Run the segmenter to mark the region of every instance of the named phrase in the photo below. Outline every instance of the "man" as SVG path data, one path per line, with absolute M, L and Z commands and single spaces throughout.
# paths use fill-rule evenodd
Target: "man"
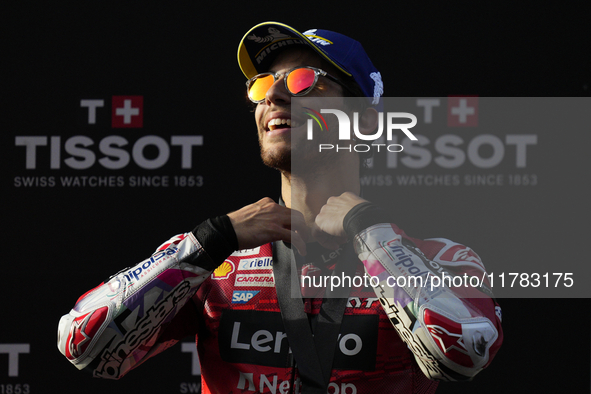
M 207 220 L 192 231 L 175 237 L 159 247 L 153 256 L 121 272 L 80 298 L 71 312 L 62 317 L 59 326 L 58 348 L 72 363 L 98 377 L 116 379 L 189 334 L 195 334 L 202 368 L 203 392 L 220 392 L 367 393 L 371 392 L 434 393 L 438 380 L 468 380 L 490 363 L 502 341 L 499 310 L 485 286 L 451 289 L 444 286 L 428 287 L 439 275 L 483 275 L 484 267 L 473 250 L 445 239 L 415 240 L 386 220 L 386 213 L 360 197 L 358 153 L 323 155 L 308 146 L 303 119 L 291 107 L 294 97 L 329 98 L 336 104 L 351 111 L 344 96 L 365 96 L 371 100 L 354 109 L 359 111 L 358 132 L 371 133 L 375 128 L 382 87 L 380 75 L 358 43 L 335 32 L 313 29 L 303 34 L 284 24 L 269 22 L 255 26 L 243 37 L 238 54 L 240 66 L 248 79 L 248 97 L 256 104 L 255 117 L 263 162 L 281 172 L 282 186 L 280 204 L 267 198 L 223 216 Z M 375 279 L 368 284 L 341 287 L 317 286 L 311 277 L 361 277 L 365 272 Z M 428 281 L 422 285 L 396 283 L 414 273 Z M 322 138 L 335 142 L 335 134 L 323 133 Z

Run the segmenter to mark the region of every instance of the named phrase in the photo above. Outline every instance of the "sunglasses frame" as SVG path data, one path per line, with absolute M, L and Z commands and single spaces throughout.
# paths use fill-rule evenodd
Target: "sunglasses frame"
M 275 72 L 277 73 L 269 72 L 258 74 L 246 81 L 247 93 L 248 98 L 254 103 L 257 104 L 265 101 L 265 98 L 258 100 L 253 100 L 249 94 L 251 86 L 257 79 L 269 75 L 274 77 L 273 85 L 282 75 L 284 82 L 286 91 L 288 91 L 292 96 L 297 97 L 306 95 L 315 87 L 319 76 L 324 76 L 337 83 L 346 89 L 350 91 L 350 90 L 343 82 L 327 73 L 326 71 L 315 67 L 307 66 L 298 66 L 288 70 L 285 72 Z M 303 68 L 313 70 L 315 74 L 314 80 L 310 87 L 298 93 L 294 93 L 288 88 L 287 79 L 290 73 L 298 69 L 302 69 Z

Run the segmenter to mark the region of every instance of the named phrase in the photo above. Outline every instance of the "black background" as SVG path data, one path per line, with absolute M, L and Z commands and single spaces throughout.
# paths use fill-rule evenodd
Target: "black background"
M 360 40 L 384 78 L 386 96 L 443 96 L 459 94 L 486 96 L 589 96 L 590 45 L 589 12 L 584 3 L 452 4 L 377 2 L 222 3 L 181 1 L 176 3 L 24 4 L 3 9 L 3 110 L 2 123 L 4 211 L 4 267 L 2 277 L 2 323 L 0 343 L 31 343 L 31 354 L 20 356 L 19 377 L 7 377 L 7 355 L 0 355 L 0 384 L 29 384 L 32 392 L 179 392 L 180 382 L 196 381 L 190 374 L 190 355 L 173 348 L 118 382 L 101 382 L 79 372 L 60 355 L 55 346 L 57 322 L 81 294 L 115 272 L 148 256 L 158 245 L 172 235 L 189 230 L 205 218 L 225 213 L 266 196 L 278 196 L 279 176 L 259 163 L 254 125 L 243 94 L 244 80 L 235 60 L 238 42 L 249 28 L 266 20 L 277 20 L 301 30 L 321 28 L 340 32 Z M 24 149 L 15 147 L 14 135 L 99 135 L 106 130 L 87 125 L 79 101 L 86 98 L 105 99 L 108 108 L 111 95 L 144 95 L 144 134 L 202 134 L 205 140 L 188 175 L 201 174 L 206 178 L 203 188 L 16 188 L 13 183 L 14 176 L 30 175 L 24 168 Z M 590 302 L 586 299 L 501 299 L 506 341 L 491 366 L 470 383 L 440 385 L 439 393 L 589 392 L 590 359 Z M 473 206 L 454 206 L 452 191 L 437 201 L 417 187 L 400 198 L 411 202 L 400 226 L 416 236 L 445 236 L 472 245 L 483 238 L 498 240 L 500 232 L 530 248 L 536 246 L 523 228 L 518 215 L 547 198 L 534 192 L 502 197 L 495 207 L 480 203 L 488 191 L 475 191 Z M 587 264 L 582 250 L 589 231 L 581 218 L 588 217 L 587 205 L 569 206 L 569 199 L 589 195 L 587 179 L 569 179 L 569 172 L 589 169 L 584 135 L 551 136 L 558 149 L 574 160 L 566 164 L 550 156 L 537 159 L 552 161 L 551 170 L 564 174 L 564 203 L 551 206 L 566 214 L 551 230 L 556 233 L 556 244 L 543 246 L 568 250 Z M 460 224 L 473 224 L 479 230 L 467 232 L 464 226 L 433 217 L 434 205 L 442 204 L 462 218 Z M 509 226 L 498 219 L 497 211 L 514 212 L 516 222 Z M 497 242 L 480 256 L 502 256 L 503 245 Z M 35 176 L 55 176 L 46 166 L 35 171 Z M 90 169 L 84 175 L 104 175 L 105 169 Z M 59 174 L 81 175 L 74 170 L 63 168 Z M 99 118 L 97 124 L 108 124 L 109 118 Z

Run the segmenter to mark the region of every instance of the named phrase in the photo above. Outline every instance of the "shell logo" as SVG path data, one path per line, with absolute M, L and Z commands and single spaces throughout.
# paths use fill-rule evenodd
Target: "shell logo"
M 213 271 L 212 278 L 218 280 L 223 279 L 227 279 L 231 273 L 235 272 L 235 265 L 230 260 L 226 260 L 219 266 Z

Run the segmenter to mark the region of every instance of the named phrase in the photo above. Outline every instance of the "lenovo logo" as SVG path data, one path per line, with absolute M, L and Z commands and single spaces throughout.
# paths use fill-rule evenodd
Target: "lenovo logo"
M 290 365 L 292 356 L 280 313 L 249 310 L 223 310 L 219 333 L 219 346 L 222 359 L 227 362 L 251 364 L 278 367 Z M 344 369 L 373 370 L 375 366 L 377 339 L 378 315 L 359 315 L 353 316 L 345 315 L 343 319 L 335 353 L 334 368 Z

